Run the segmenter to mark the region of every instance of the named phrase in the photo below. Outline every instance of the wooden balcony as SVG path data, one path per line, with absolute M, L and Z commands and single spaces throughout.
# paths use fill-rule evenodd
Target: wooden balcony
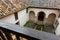
M 23 27 L 22 27 L 18 25 L 10 24 L 11 23 L 0 22 L 0 40 L 60 40 L 60 37 L 53 34 L 52 34 L 45 32 L 39 31 L 34 29 Z

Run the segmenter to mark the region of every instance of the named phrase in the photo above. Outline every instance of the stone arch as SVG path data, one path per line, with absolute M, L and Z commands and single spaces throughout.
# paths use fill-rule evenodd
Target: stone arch
M 47 20 L 47 24 L 52 25 L 53 25 L 56 17 L 56 14 L 52 13 L 50 15 L 49 13 Z
M 41 11 L 38 13 L 38 21 L 44 21 L 45 16 L 45 12 Z
M 29 14 L 29 20 L 34 21 L 35 19 L 35 12 L 34 11 L 30 11 Z

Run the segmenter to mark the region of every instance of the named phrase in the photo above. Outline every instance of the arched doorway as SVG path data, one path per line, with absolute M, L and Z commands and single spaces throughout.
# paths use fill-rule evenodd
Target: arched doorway
M 38 15 L 38 21 L 44 21 L 45 13 L 43 12 L 39 12 Z
M 29 14 L 29 20 L 34 21 L 35 19 L 35 12 L 34 11 L 30 11 Z
M 56 17 L 57 16 L 53 13 L 52 13 L 48 16 L 47 23 L 47 24 L 52 25 L 53 25 Z

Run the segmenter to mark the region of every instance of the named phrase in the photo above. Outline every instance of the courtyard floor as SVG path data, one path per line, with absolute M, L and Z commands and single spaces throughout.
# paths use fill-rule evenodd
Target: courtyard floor
M 32 28 L 38 30 L 47 32 L 52 33 L 54 33 L 54 26 L 52 25 L 40 25 L 31 21 L 28 21 L 28 23 L 27 21 L 25 25 L 24 23 L 24 27 L 27 27 Z

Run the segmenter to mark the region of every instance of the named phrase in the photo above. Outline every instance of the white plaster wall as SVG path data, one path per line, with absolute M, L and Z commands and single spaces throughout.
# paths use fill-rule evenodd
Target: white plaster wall
M 60 36 L 60 17 L 58 20 L 59 24 L 56 29 L 55 33 L 57 33 L 55 34 Z
M 18 15 L 20 26 L 22 26 L 29 20 L 28 13 L 26 13 L 26 9 L 23 10 L 18 12 Z
M 54 24 L 54 28 L 56 26 L 55 23 L 56 19 L 59 19 L 58 18 L 60 11 L 58 10 L 49 9 L 45 9 L 35 8 L 28 8 L 28 14 L 30 11 L 34 11 L 35 12 L 35 16 L 37 16 L 39 12 L 43 11 L 44 12 L 46 16 L 45 15 L 45 19 L 44 23 L 48 22 L 46 21 L 49 15 L 52 13 L 56 14 L 56 18 L 55 20 L 53 26 Z
M 45 12 L 46 16 L 44 17 L 48 18 L 49 14 L 53 13 L 56 14 L 56 18 L 55 21 L 57 18 L 59 22 L 59 25 L 57 27 L 56 32 L 55 30 L 56 35 L 60 35 L 60 18 L 58 19 L 58 18 L 60 11 L 51 9 L 44 9 L 32 8 L 28 8 L 28 14 L 30 11 L 34 11 L 35 12 L 35 16 L 37 16 L 40 11 L 41 11 Z M 55 24 L 54 26 L 56 26 Z
M 59 13 L 59 11 L 57 10 L 47 9 L 43 9 L 33 8 L 29 8 L 28 10 L 28 14 L 30 11 L 34 11 L 35 12 L 35 16 L 37 16 L 40 11 L 41 11 L 45 12 L 46 16 L 47 19 L 48 17 L 48 15 L 52 13 L 55 13 L 57 17 L 56 18 L 58 17 Z
M 15 24 L 15 19 L 14 14 L 12 14 L 10 15 L 5 17 L 1 19 L 0 20 L 0 21 L 10 23 Z

